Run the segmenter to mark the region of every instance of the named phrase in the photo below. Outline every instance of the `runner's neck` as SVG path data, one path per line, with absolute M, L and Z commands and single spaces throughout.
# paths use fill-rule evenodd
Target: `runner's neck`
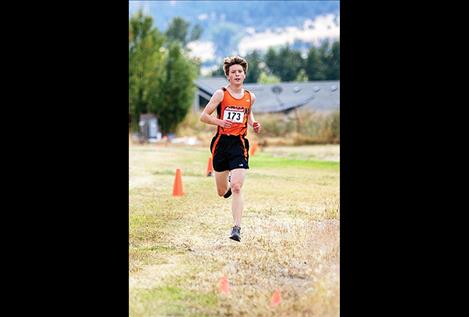
M 241 87 L 243 86 L 235 87 L 234 87 L 230 85 L 228 85 L 227 88 L 234 94 L 239 95 L 243 95 L 244 91 L 245 90 Z

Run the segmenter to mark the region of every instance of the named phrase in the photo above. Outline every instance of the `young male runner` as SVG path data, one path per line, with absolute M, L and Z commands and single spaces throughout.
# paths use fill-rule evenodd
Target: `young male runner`
M 227 198 L 233 195 L 232 204 L 232 211 L 234 224 L 230 238 L 240 242 L 241 219 L 243 208 L 243 200 L 241 191 L 244 181 L 249 158 L 249 142 L 246 137 L 249 124 L 257 134 L 262 130 L 259 122 L 255 121 L 252 111 L 252 106 L 256 99 L 254 94 L 243 88 L 243 84 L 248 67 L 247 61 L 238 56 L 224 58 L 224 72 L 229 82 L 226 87 L 216 90 L 200 116 L 200 121 L 217 126 L 217 132 L 211 142 L 210 148 L 218 195 Z M 210 116 L 217 109 L 217 117 Z M 230 186 L 228 183 L 230 173 Z

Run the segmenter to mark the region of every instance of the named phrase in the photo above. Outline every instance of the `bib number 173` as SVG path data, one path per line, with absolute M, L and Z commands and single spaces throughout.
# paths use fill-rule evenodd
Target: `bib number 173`
M 224 120 L 227 120 L 232 122 L 241 123 L 243 122 L 244 115 L 244 111 L 240 110 L 241 111 L 235 110 L 229 110 L 225 109 L 224 114 Z

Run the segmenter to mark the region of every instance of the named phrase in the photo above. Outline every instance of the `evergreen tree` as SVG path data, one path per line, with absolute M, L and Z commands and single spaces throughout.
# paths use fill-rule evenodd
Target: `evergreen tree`
M 298 51 L 291 50 L 288 45 L 282 48 L 279 53 L 278 58 L 278 68 L 277 73 L 283 82 L 287 82 L 294 81 L 302 68 L 304 63 L 300 52 Z
M 313 46 L 309 49 L 308 54 L 306 60 L 305 71 L 308 78 L 308 80 L 313 81 L 323 80 L 327 77 L 326 76 L 324 72 L 324 67 L 320 54 L 319 49 L 314 46 Z
M 329 80 L 339 80 L 340 78 L 340 42 L 336 41 L 332 44 L 332 45 L 328 51 L 328 53 L 325 59 L 325 62 L 327 66 L 326 78 Z
M 245 83 L 255 83 L 257 82 L 261 72 L 259 65 L 262 61 L 259 52 L 255 50 L 247 55 L 246 55 L 245 59 L 247 60 L 248 64 L 248 68 L 247 75 L 245 81 Z
M 265 55 L 264 60 L 267 67 L 266 73 L 269 74 L 279 75 L 279 71 L 278 71 L 280 67 L 279 65 L 278 56 L 274 48 L 273 47 L 269 47 L 266 54 Z

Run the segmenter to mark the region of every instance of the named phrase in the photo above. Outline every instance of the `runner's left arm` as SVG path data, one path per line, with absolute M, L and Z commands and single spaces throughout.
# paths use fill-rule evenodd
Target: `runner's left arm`
M 261 127 L 260 123 L 256 121 L 253 114 L 252 107 L 254 104 L 256 100 L 255 94 L 251 93 L 251 97 L 252 101 L 251 105 L 251 109 L 248 120 L 248 124 L 253 127 L 254 131 L 254 132 L 259 133 L 261 129 Z

